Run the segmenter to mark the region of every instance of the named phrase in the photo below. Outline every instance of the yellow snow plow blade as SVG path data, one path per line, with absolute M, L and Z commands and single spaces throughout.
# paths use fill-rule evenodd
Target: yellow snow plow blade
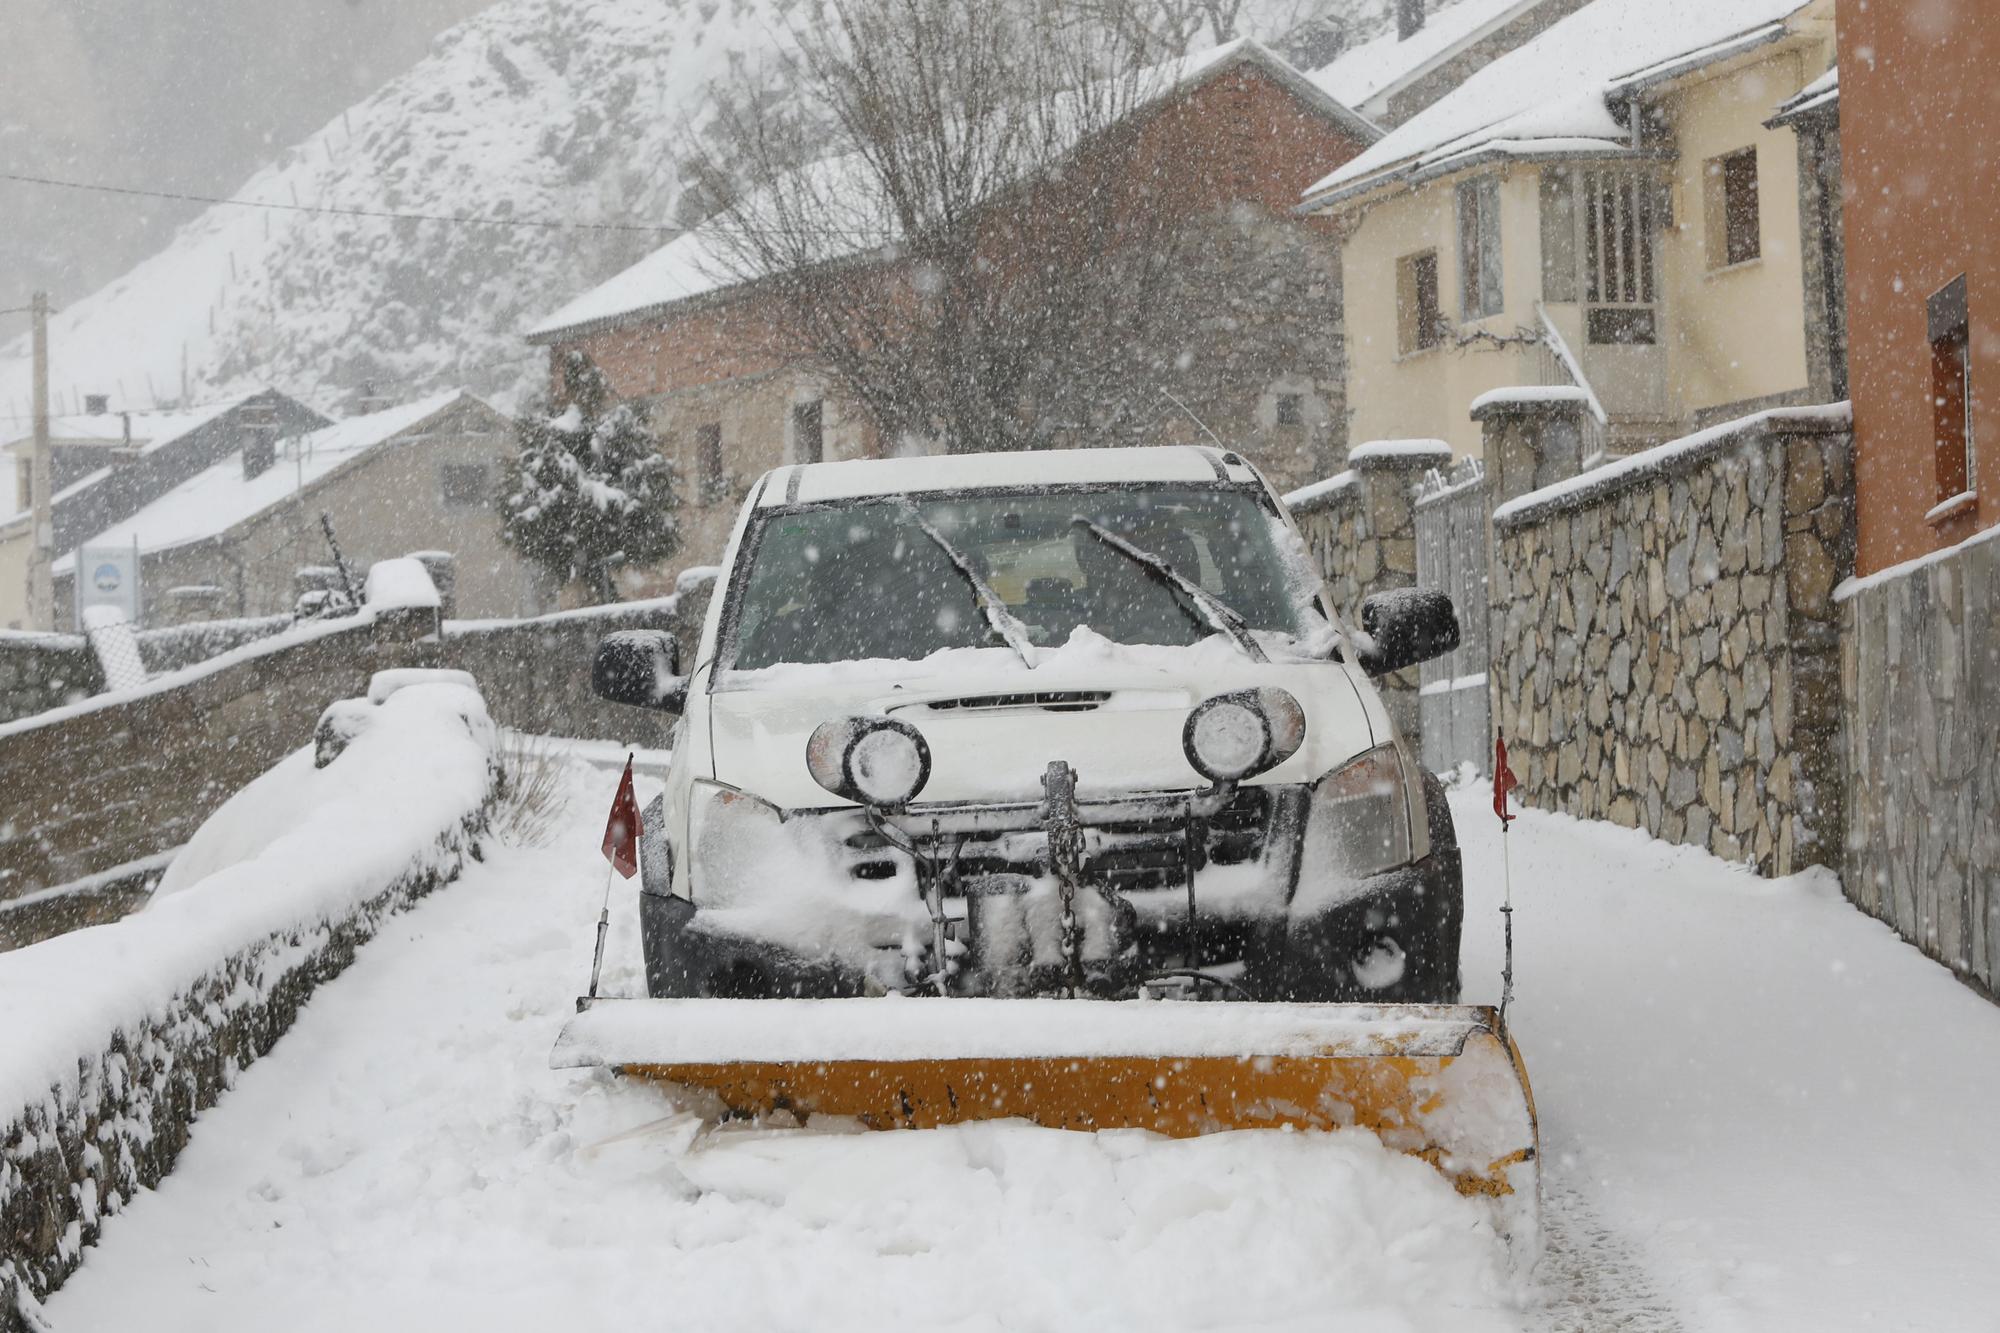
M 609 1066 L 626 1076 L 709 1091 L 734 1113 L 755 1117 L 778 1111 L 850 1117 L 871 1128 L 927 1128 L 973 1120 L 1017 1117 L 1054 1129 L 1138 1128 L 1177 1138 L 1238 1129 L 1368 1129 L 1390 1148 L 1428 1160 L 1464 1195 L 1522 1196 L 1532 1210 L 1538 1176 L 1536 1111 L 1519 1055 L 1489 1007 L 1135 1001 L 869 998 L 846 1000 L 603 1000 L 567 1024 L 550 1059 L 555 1068 Z

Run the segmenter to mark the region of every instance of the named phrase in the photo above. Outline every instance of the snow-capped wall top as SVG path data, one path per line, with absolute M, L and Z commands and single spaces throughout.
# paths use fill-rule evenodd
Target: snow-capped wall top
M 1308 203 L 1332 201 L 1415 169 L 1471 160 L 1480 151 L 1617 150 L 1625 134 L 1610 112 L 1607 96 L 1615 87 L 1637 77 L 1667 73 L 1677 63 L 1778 24 L 1801 7 L 1802 0 L 1596 0 L 1480 70 L 1460 86 L 1305 191 Z

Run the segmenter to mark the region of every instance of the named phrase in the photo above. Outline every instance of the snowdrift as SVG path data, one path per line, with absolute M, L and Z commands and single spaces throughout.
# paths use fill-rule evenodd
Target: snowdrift
M 168 878 L 175 891 L 131 917 L 0 956 L 0 1233 L 25 1242 L 0 1255 L 0 1333 L 20 1328 L 17 1305 L 46 1295 L 76 1268 L 107 1214 L 170 1172 L 196 1112 L 216 1102 L 242 1068 L 270 1049 L 320 982 L 338 974 L 387 916 L 457 875 L 481 833 L 497 779 L 497 734 L 477 690 L 446 678 L 405 684 L 368 710 L 377 715 L 319 767 L 309 746 L 264 775 L 210 818 Z

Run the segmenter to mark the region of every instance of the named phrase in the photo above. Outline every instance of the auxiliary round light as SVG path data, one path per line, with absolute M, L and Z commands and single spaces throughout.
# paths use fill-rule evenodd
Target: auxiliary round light
M 907 723 L 887 718 L 841 718 L 824 723 L 813 732 L 807 744 L 807 766 L 814 780 L 829 791 L 844 798 L 875 807 L 898 808 L 913 800 L 926 784 L 930 773 L 930 751 L 921 733 Z
M 1275 686 L 1212 696 L 1191 710 L 1183 731 L 1183 750 L 1192 768 L 1214 782 L 1239 781 L 1267 771 L 1297 752 L 1303 742 L 1306 724 L 1302 708 L 1290 693 Z

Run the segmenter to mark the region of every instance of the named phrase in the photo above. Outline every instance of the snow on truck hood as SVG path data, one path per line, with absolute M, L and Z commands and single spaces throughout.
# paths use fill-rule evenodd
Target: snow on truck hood
M 1307 738 L 1299 753 L 1253 782 L 1308 782 L 1374 744 L 1377 731 L 1347 666 L 1285 652 L 1282 637 L 1261 635 L 1273 661 L 1256 663 L 1218 635 L 1192 647 L 1127 646 L 1079 628 L 1059 649 L 1036 649 L 1032 671 L 1007 647 L 948 649 L 918 661 L 876 660 L 820 665 L 789 665 L 721 674 L 709 699 L 716 779 L 789 809 L 846 804 L 813 781 L 804 763 L 807 740 L 818 725 L 835 717 L 889 715 L 910 723 L 925 736 L 931 754 L 932 774 L 918 802 L 1040 799 L 1040 778 L 1050 760 L 1066 760 L 1077 772 L 1082 796 L 1207 786 L 1184 758 L 1181 732 L 1189 709 L 1210 695 L 1256 686 L 1279 685 L 1297 697 L 1307 716 Z

